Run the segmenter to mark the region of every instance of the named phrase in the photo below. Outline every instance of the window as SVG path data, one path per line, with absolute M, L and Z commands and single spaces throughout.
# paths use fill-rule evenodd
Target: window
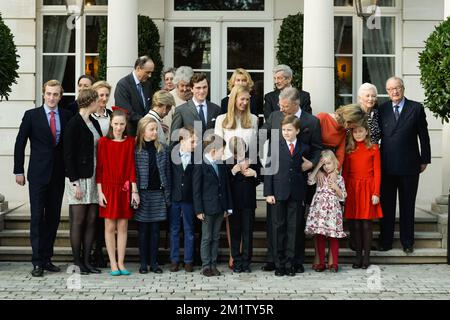
M 378 4 L 383 6 L 378 8 L 381 12 L 381 16 L 376 17 L 376 25 L 373 20 L 368 22 L 356 16 L 353 5 L 355 1 L 349 0 L 335 0 L 335 16 L 334 20 L 335 30 L 335 65 L 336 87 L 337 93 L 336 106 L 357 102 L 357 90 L 362 83 L 367 82 L 374 84 L 378 90 L 378 103 L 380 104 L 387 100 L 388 96 L 385 90 L 385 82 L 390 76 L 401 73 L 401 15 L 401 10 L 395 0 L 379 0 Z
M 67 14 L 64 0 L 42 0 L 38 22 L 38 27 L 43 31 L 38 38 L 38 68 L 36 88 L 38 93 L 43 83 L 51 79 L 56 79 L 60 81 L 64 89 L 64 95 L 60 104 L 64 106 L 74 100 L 77 92 L 76 81 L 81 74 L 88 74 L 96 78 L 98 74 L 98 42 L 101 25 L 107 23 L 107 0 L 85 0 L 85 10 L 83 16 L 72 21 Z M 41 105 L 41 97 L 38 95 L 36 103 Z
M 178 11 L 264 11 L 264 0 L 227 0 L 223 1 L 211 0 L 174 0 L 174 9 Z

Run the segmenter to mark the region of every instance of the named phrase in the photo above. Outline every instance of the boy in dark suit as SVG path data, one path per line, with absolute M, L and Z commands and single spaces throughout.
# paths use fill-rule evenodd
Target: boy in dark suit
M 273 239 L 272 244 L 274 249 L 275 275 L 280 276 L 286 275 L 295 276 L 296 270 L 295 261 L 296 239 L 302 239 L 305 237 L 299 237 L 296 232 L 303 232 L 303 230 L 298 230 L 298 225 L 304 225 L 300 220 L 305 218 L 301 214 L 301 208 L 305 199 L 306 189 L 306 178 L 301 168 L 304 154 L 308 152 L 309 147 L 297 139 L 297 135 L 300 130 L 300 121 L 295 115 L 290 115 L 285 118 L 282 123 L 282 133 L 283 139 L 280 139 L 279 150 L 270 150 L 270 162 L 267 166 L 278 167 L 277 173 L 265 176 L 264 185 L 264 195 L 267 201 L 272 207 L 272 221 L 271 219 Z M 304 247 L 304 242 L 297 245 Z
M 217 135 L 210 135 L 205 138 L 203 146 L 204 150 L 203 163 L 195 165 L 193 175 L 193 195 L 194 208 L 197 218 L 202 221 L 201 257 L 202 261 L 202 274 L 207 277 L 220 275 L 220 272 L 216 269 L 221 225 L 224 217 L 232 214 L 232 202 L 227 170 L 226 165 L 221 162 L 225 145 L 225 141 Z
M 179 258 L 180 228 L 182 222 L 184 234 L 184 267 L 186 272 L 192 272 L 194 259 L 194 224 L 193 187 L 193 182 L 192 177 L 194 165 L 194 149 L 196 148 L 197 138 L 194 132 L 193 128 L 182 128 L 180 131 L 179 143 L 174 146 L 171 153 L 172 165 L 172 205 L 169 213 L 170 233 L 170 249 L 171 271 L 176 273 L 179 269 Z

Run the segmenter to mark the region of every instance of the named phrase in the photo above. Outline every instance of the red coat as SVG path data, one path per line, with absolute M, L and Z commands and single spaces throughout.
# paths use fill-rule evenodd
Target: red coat
M 344 217 L 347 219 L 367 219 L 369 220 L 381 218 L 383 217 L 381 206 L 380 204 L 372 205 L 372 195 L 380 196 L 381 171 L 380 158 L 380 152 L 377 144 L 368 149 L 363 142 L 357 142 L 355 151 L 346 154 L 343 170 L 343 175 L 347 192 L 347 197 L 345 201 Z
M 131 200 L 132 182 L 136 182 L 135 161 L 134 157 L 135 139 L 132 137 L 127 137 L 124 141 L 120 142 L 109 139 L 105 137 L 101 137 L 98 142 L 97 162 L 96 173 L 96 181 L 102 185 L 102 191 L 106 198 L 107 203 L 106 208 L 99 206 L 100 217 L 111 219 L 130 219 L 133 215 L 133 210 L 130 205 Z

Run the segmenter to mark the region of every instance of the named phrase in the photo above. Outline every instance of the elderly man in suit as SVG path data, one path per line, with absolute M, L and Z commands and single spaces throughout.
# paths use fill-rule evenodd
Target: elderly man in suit
M 404 95 L 404 84 L 402 78 L 392 77 L 386 81 L 386 89 L 391 100 L 379 106 L 379 119 L 381 131 L 381 142 L 380 146 L 382 169 L 381 202 L 384 216 L 381 220 L 380 239 L 380 250 L 385 251 L 392 249 L 395 222 L 397 191 L 399 196 L 400 222 L 400 239 L 405 253 L 412 253 L 414 249 L 414 218 L 416 197 L 420 175 L 431 161 L 431 151 L 425 111 L 422 104 L 408 99 Z M 418 139 L 421 143 L 419 151 Z
M 202 137 L 206 130 L 210 129 L 214 129 L 216 119 L 220 114 L 220 107 L 212 102 L 205 100 L 208 94 L 209 84 L 205 73 L 196 73 L 192 76 L 190 84 L 193 96 L 188 102 L 176 108 L 171 125 L 171 141 L 178 141 L 177 131 L 181 128 L 191 127 L 195 129 L 197 137 Z M 201 128 L 201 132 L 197 129 Z M 195 121 L 197 125 L 194 124 Z
M 297 138 L 303 143 L 309 146 L 309 152 L 303 160 L 302 169 L 305 172 L 311 170 L 319 162 L 322 149 L 321 129 L 319 120 L 314 116 L 306 112 L 300 108 L 300 104 L 301 100 L 300 93 L 295 87 L 289 87 L 282 90 L 279 95 L 279 102 L 280 110 L 273 112 L 263 126 L 263 129 L 269 130 L 269 136 L 271 136 L 271 130 L 275 129 L 279 130 L 279 139 L 282 139 L 281 130 L 281 125 L 285 116 L 296 115 L 300 120 L 300 131 Z M 298 232 L 299 238 L 297 242 L 298 246 L 296 250 L 296 272 L 304 272 L 303 264 L 304 260 L 304 232 Z M 267 262 L 262 268 L 265 271 L 273 271 L 275 267 L 273 260 L 274 251 L 272 245 L 272 231 L 269 227 L 267 230 L 268 243 Z M 299 222 L 298 228 L 304 230 L 304 218 L 305 206 L 302 206 L 302 213 Z M 267 207 L 267 225 L 269 225 L 272 217 L 270 207 Z
M 154 69 L 154 62 L 147 56 L 142 56 L 135 61 L 134 70 L 128 75 L 123 78 L 118 82 L 114 93 L 115 105 L 128 111 L 128 134 L 135 136 L 138 122 L 150 109 L 152 96 L 153 95 L 151 83 L 148 80 L 151 76 Z
M 63 137 L 64 129 L 71 116 L 70 112 L 58 107 L 64 90 L 58 80 L 50 80 L 43 85 L 44 106 L 26 111 L 22 120 L 16 140 L 14 152 L 14 172 L 17 184 L 24 186 L 26 181 L 24 168 L 25 148 L 28 140 L 30 140 L 31 150 L 28 171 L 29 191 L 31 215 L 30 228 L 30 237 L 32 249 L 32 263 L 34 267 L 31 273 L 33 277 L 43 277 L 44 271 L 59 272 L 60 268 L 52 264 L 53 248 L 60 219 L 61 208 L 64 191 L 65 173 L 63 155 Z
M 279 95 L 282 89 L 291 87 L 291 83 L 293 78 L 293 71 L 289 66 L 281 64 L 277 66 L 273 69 L 274 81 L 276 88 L 277 89 L 266 94 L 264 98 L 264 117 L 266 121 L 267 121 L 272 112 L 276 111 L 280 109 L 278 105 L 279 101 Z M 306 112 L 312 114 L 310 95 L 307 91 L 299 90 L 300 100 L 300 108 Z

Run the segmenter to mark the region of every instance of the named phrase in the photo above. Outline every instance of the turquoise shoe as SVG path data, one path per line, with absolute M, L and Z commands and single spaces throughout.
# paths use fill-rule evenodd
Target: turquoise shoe
M 110 274 L 112 276 L 120 276 L 121 275 L 121 271 L 119 270 L 114 270 L 116 271 L 111 271 Z
M 123 269 L 125 270 L 120 270 L 120 274 L 123 275 L 127 276 L 132 274 L 130 273 L 132 272 L 127 271 L 129 270 Z

